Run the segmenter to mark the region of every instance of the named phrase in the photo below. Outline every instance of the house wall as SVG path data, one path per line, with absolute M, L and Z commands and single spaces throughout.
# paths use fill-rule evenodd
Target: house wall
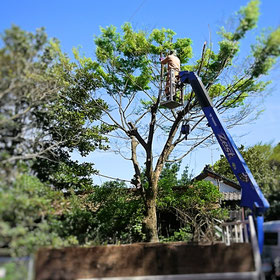
M 240 209 L 236 209 L 237 205 L 238 207 L 240 202 L 239 200 L 230 200 L 228 201 L 223 201 L 223 207 L 228 209 L 229 211 L 229 221 L 243 220 L 242 219 L 242 210 Z M 236 192 L 240 193 L 240 190 L 237 189 L 226 184 L 222 181 L 220 181 L 217 179 L 207 176 L 204 180 L 212 182 L 214 185 L 219 186 L 219 191 L 222 193 L 236 193 Z
M 228 185 L 223 182 L 213 178 L 209 176 L 204 179 L 205 180 L 212 182 L 214 185 L 219 186 L 219 191 L 222 192 L 239 192 L 238 190 Z

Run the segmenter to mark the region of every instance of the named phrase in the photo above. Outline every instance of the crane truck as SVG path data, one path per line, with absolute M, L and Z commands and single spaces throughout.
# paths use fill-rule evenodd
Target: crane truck
M 246 207 L 251 210 L 250 213 L 254 218 L 256 227 L 260 252 L 262 252 L 264 235 L 263 232 L 263 213 L 269 208 L 269 204 L 259 187 L 246 163 L 234 142 L 229 132 L 223 123 L 216 108 L 214 106 L 204 85 L 196 73 L 188 71 L 183 71 L 179 72 L 179 78 L 176 82 L 174 78 L 174 74 L 170 73 L 170 81 L 171 79 L 170 88 L 169 99 L 160 104 L 170 109 L 183 105 L 183 98 L 182 89 L 185 84 L 189 84 L 192 88 L 195 94 L 195 96 L 208 122 L 208 124 L 211 128 L 229 164 L 241 187 L 241 206 Z M 190 131 L 184 127 L 180 131 L 187 134 Z M 179 88 L 180 94 L 178 100 L 176 100 L 176 92 Z

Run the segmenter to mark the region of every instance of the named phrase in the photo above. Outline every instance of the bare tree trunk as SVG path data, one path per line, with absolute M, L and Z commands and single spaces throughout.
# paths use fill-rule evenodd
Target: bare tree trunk
M 154 178 L 153 177 L 149 180 L 150 187 L 149 185 L 149 190 L 146 194 L 146 208 L 145 217 L 143 222 L 144 228 L 144 232 L 146 235 L 146 241 L 151 242 L 157 242 L 159 241 L 157 229 L 157 222 L 156 207 L 157 189 L 158 179 Z
M 151 200 L 147 202 L 147 210 L 146 215 L 143 222 L 144 227 L 143 230 L 146 236 L 146 241 L 149 242 L 157 242 L 159 241 L 158 237 L 157 228 L 157 220 L 156 211 L 155 200 Z
M 146 174 L 149 184 L 148 188 L 145 189 L 141 180 L 141 173 L 139 164 L 137 160 L 137 156 L 136 149 L 139 143 L 135 137 L 131 135 L 131 159 L 133 163 L 135 173 L 133 183 L 136 187 L 136 188 L 140 189 L 142 197 L 145 207 L 145 217 L 143 221 L 143 231 L 146 236 L 145 241 L 150 242 L 158 242 L 157 225 L 156 205 L 157 189 L 158 177 L 156 178 L 152 169 L 152 165 L 150 161 L 147 161 L 146 168 L 147 166 Z M 151 152 L 149 152 L 149 158 L 151 158 Z

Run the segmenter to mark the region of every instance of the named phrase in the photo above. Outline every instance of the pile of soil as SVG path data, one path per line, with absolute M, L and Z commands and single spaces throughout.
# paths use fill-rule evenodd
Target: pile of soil
M 109 277 L 139 276 L 154 275 L 168 275 L 185 274 L 208 273 L 237 272 L 255 271 L 251 245 L 246 243 L 237 243 L 227 246 L 225 244 L 203 245 L 191 245 L 183 243 L 139 243 L 141 244 L 100 246 L 88 247 L 75 247 L 59 249 L 54 249 L 42 248 L 37 253 L 35 263 L 35 280 L 68 280 L 86 278 Z

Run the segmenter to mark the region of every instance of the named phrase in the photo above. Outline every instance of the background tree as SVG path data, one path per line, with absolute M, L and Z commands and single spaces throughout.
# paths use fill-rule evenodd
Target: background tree
M 266 219 L 271 220 L 278 219 L 280 214 L 279 201 L 280 170 L 280 148 L 279 150 L 280 145 L 273 146 L 272 144 L 258 144 L 253 146 L 246 149 L 242 145 L 239 149 L 254 177 L 270 204 L 270 207 L 266 213 Z M 213 166 L 214 171 L 224 176 L 237 182 L 237 180 L 234 175 L 225 157 L 222 155 L 220 158 Z
M 121 243 L 130 243 L 143 241 L 142 225 L 143 215 L 143 204 L 139 192 L 135 189 L 129 188 L 122 182 L 111 181 L 104 183 L 101 187 L 96 186 L 92 194 L 88 196 L 88 201 L 96 208 L 95 215 L 95 228 L 93 240 L 100 244 L 108 243 L 112 244 Z
M 0 203 L 0 247 L 7 247 L 13 255 L 22 256 L 32 253 L 39 246 L 62 246 L 72 244 L 84 244 L 89 236 L 88 230 L 90 222 L 78 232 L 70 224 L 77 219 L 77 205 L 81 206 L 84 201 L 75 194 L 78 189 L 91 189 L 93 184 L 91 175 L 95 172 L 92 163 L 80 163 L 72 159 L 70 154 L 74 151 L 83 156 L 96 149 L 106 149 L 106 133 L 113 128 L 95 123 L 101 116 L 100 106 L 107 107 L 102 99 L 93 100 L 90 93 L 96 86 L 95 81 L 85 68 L 73 62 L 60 50 L 59 42 L 55 39 L 49 40 L 43 29 L 39 29 L 34 33 L 23 31 L 18 26 L 13 26 L 2 35 L 3 46 L 0 50 Z M 62 192 L 54 190 L 66 189 L 72 194 L 69 198 L 65 198 Z M 89 213 L 80 212 L 80 221 Z M 62 226 L 68 229 L 62 230 Z
M 113 181 L 107 182 L 100 186 L 95 186 L 86 192 L 72 193 L 68 199 L 68 209 L 63 211 L 62 214 L 57 222 L 57 226 L 54 227 L 58 233 L 60 237 L 66 240 L 70 236 L 74 236 L 81 245 L 95 245 L 108 244 L 129 243 L 142 241 L 142 237 L 141 226 L 143 214 L 142 204 L 139 195 L 135 190 L 126 187 L 124 183 Z
M 274 147 L 270 144 L 258 144 L 253 146 L 246 149 L 243 145 L 239 149 L 244 159 L 252 173 L 255 179 L 266 196 L 268 196 L 279 185 L 280 175 L 279 162 L 277 158 L 278 156 L 279 144 Z M 220 159 L 213 165 L 213 170 L 218 173 L 228 178 L 237 182 L 237 180 L 230 167 L 224 155 L 221 155 Z
M 201 57 L 192 65 L 188 64 L 192 55 L 191 40 L 187 38 L 177 38 L 171 29 L 154 29 L 151 33 L 133 30 L 130 24 L 124 24 L 120 33 L 113 27 L 101 28 L 101 35 L 95 38 L 96 50 L 96 61 L 86 61 L 83 67 L 94 73 L 98 89 L 94 95 L 105 97 L 109 107 L 100 107 L 107 117 L 102 119 L 103 124 L 113 125 L 117 129 L 110 135 L 116 152 L 133 163 L 135 174 L 132 182 L 141 191 L 145 207 L 144 227 L 147 241 L 157 241 L 156 201 L 158 193 L 158 182 L 165 163 L 170 160 L 180 160 L 198 146 L 211 144 L 211 132 L 191 90 L 187 90 L 185 94 L 185 103 L 183 107 L 176 110 L 168 110 L 160 106 L 161 96 L 160 64 L 159 57 L 171 50 L 176 50 L 182 65 L 182 70 L 190 70 L 198 73 L 206 87 L 217 109 L 224 119 L 229 128 L 251 117 L 255 117 L 258 112 L 252 109 L 258 96 L 265 96 L 265 90 L 269 82 L 260 81 L 261 76 L 268 74 L 280 53 L 280 28 L 260 37 L 257 42 L 253 45 L 250 57 L 240 67 L 237 59 L 240 48 L 240 42 L 244 39 L 247 32 L 256 26 L 259 13 L 259 1 L 253 0 L 240 10 L 236 19 L 236 28 L 231 32 L 224 28 L 220 30 L 221 39 L 217 53 L 212 49 L 210 43 L 203 46 Z M 192 129 L 187 143 L 180 132 L 179 127 L 186 118 L 191 125 Z M 141 178 L 141 162 L 145 165 L 145 184 Z
M 75 151 L 84 156 L 97 148 L 102 149 L 108 148 L 103 144 L 106 140 L 105 134 L 112 129 L 104 124 L 93 124 L 102 116 L 100 106 L 107 108 L 102 99 L 93 100 L 89 92 L 97 87 L 93 78 L 87 70 L 72 62 L 66 55 L 61 52 L 58 40 L 48 40 L 47 36 L 43 29 L 38 29 L 35 34 L 21 30 L 19 27 L 14 26 L 10 29 L 5 31 L 2 37 L 4 46 L 0 51 L 0 131 L 0 139 L 1 151 L 0 155 L 3 180 L 13 173 L 18 162 L 25 161 L 41 180 L 50 182 L 57 188 L 85 188 L 93 182 L 90 175 L 94 173 L 93 164 L 85 163 L 81 164 L 71 159 L 71 152 Z
M 58 225 L 57 216 L 58 209 L 56 205 L 60 205 L 60 211 L 67 205 L 67 201 L 61 192 L 52 190 L 49 186 L 42 183 L 36 177 L 23 173 L 17 176 L 12 184 L 13 185 L 0 182 L 0 247 L 8 248 L 13 256 L 27 256 L 34 252 L 39 246 L 52 246 L 56 247 L 69 245 L 78 244 L 77 238 L 70 233 L 67 237 L 61 237 L 55 227 Z
M 280 184 L 280 143 L 278 143 L 273 149 L 273 150 L 269 158 L 269 163 L 271 167 L 271 168 L 274 172 L 273 177 L 273 185 L 271 185 L 270 193 L 268 195 L 268 199 L 270 203 L 270 207 L 267 212 L 266 215 L 267 220 L 278 220 L 280 215 L 280 192 L 279 188 Z
M 219 226 L 221 222 L 227 218 L 228 210 L 220 208 L 219 201 L 221 195 L 217 186 L 213 185 L 211 182 L 203 181 L 192 182 L 187 171 L 187 166 L 180 179 L 178 179 L 178 175 L 180 164 L 176 163 L 166 163 L 162 171 L 158 184 L 159 188 L 157 202 L 157 210 L 158 216 L 168 218 L 169 213 L 171 218 L 167 223 L 159 218 L 158 222 L 159 228 L 160 239 L 166 241 L 182 241 L 211 242 L 215 241 L 215 226 Z M 173 220 L 176 219 L 177 223 Z

